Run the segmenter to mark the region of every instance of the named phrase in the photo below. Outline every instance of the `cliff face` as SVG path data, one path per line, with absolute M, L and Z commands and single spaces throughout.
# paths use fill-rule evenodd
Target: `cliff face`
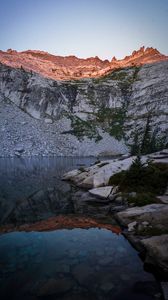
M 168 61 L 166 60 L 160 62 L 138 66 L 127 67 L 113 71 L 101 77 L 95 78 L 87 78 L 79 80 L 58 81 L 45 77 L 33 72 L 29 72 L 22 69 L 9 67 L 5 64 L 0 64 L 0 110 L 1 114 L 0 123 L 1 129 L 0 134 L 1 144 L 0 155 L 5 156 L 17 154 L 18 155 L 51 155 L 92 155 L 114 153 L 123 153 L 127 151 L 127 145 L 133 142 L 135 137 L 142 138 L 147 127 L 150 127 L 150 131 L 153 136 L 166 137 L 168 128 Z
M 102 60 L 97 57 L 93 57 L 85 59 L 81 59 L 74 56 L 67 56 L 65 57 L 52 55 L 46 52 L 40 51 L 31 50 L 20 52 L 15 51 L 10 49 L 6 52 L 0 51 L 0 62 L 8 66 L 16 68 L 22 68 L 28 71 L 33 71 L 45 77 L 50 78 L 56 80 L 67 80 L 85 78 L 92 78 L 101 76 L 109 73 L 114 70 L 130 66 L 137 66 L 149 63 L 160 62 L 158 61 L 168 60 L 168 57 L 160 53 L 157 49 L 141 47 L 139 50 L 133 52 L 130 56 L 126 56 L 124 59 L 118 60 L 114 57 L 111 61 L 106 60 Z

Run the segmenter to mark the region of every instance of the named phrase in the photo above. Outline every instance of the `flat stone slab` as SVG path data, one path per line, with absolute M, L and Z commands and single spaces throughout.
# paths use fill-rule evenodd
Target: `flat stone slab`
M 92 171 L 92 166 L 89 170 L 88 168 L 88 175 L 85 180 L 84 180 L 80 183 L 80 187 L 87 188 L 94 188 L 103 187 L 107 185 L 111 176 L 123 170 L 127 170 L 131 165 L 135 157 L 131 157 L 126 159 L 119 161 L 121 160 L 111 160 L 111 162 L 103 166 L 96 169 L 94 173 L 90 171 Z
M 67 173 L 63 176 L 63 180 L 69 180 L 73 182 L 78 186 L 82 188 L 90 189 L 107 186 L 110 178 L 113 175 L 122 171 L 128 170 L 129 168 L 132 164 L 136 157 L 137 156 L 130 156 L 132 157 L 127 157 L 123 159 L 114 159 L 100 162 L 89 167 L 78 170 L 71 171 Z M 152 155 L 150 155 L 142 156 L 142 162 L 144 163 L 149 159 L 147 158 L 152 158 L 154 163 L 155 162 L 163 162 L 168 163 L 168 158 L 162 155 L 158 154 L 158 152 L 157 152 Z
M 125 211 L 117 213 L 117 217 L 120 222 L 124 225 L 126 226 L 133 221 L 142 222 L 146 221 L 150 223 L 150 225 L 162 228 L 163 229 L 167 229 L 168 227 L 168 217 L 167 219 L 168 211 L 168 205 L 166 204 L 149 204 L 151 205 L 146 205 L 142 207 L 135 207 L 127 209 Z
M 113 187 L 111 186 L 108 186 L 104 187 L 96 188 L 89 190 L 89 193 L 95 196 L 105 199 L 107 199 L 111 192 Z
M 155 236 L 145 239 L 141 240 L 142 245 L 144 246 L 147 252 L 146 259 L 145 261 L 148 263 L 152 263 L 153 265 L 158 266 L 161 268 L 166 272 L 168 272 L 168 234 L 164 234 L 160 236 Z

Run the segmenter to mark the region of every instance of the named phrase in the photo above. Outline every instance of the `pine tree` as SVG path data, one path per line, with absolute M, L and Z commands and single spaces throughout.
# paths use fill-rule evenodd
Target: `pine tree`
M 139 132 L 137 131 L 134 132 L 133 142 L 131 146 L 131 155 L 138 155 L 140 154 L 140 150 L 139 137 Z
M 151 128 L 150 124 L 151 120 L 151 116 L 149 113 L 147 117 L 146 124 L 144 134 L 142 140 L 140 152 L 142 154 L 146 154 L 151 152 Z

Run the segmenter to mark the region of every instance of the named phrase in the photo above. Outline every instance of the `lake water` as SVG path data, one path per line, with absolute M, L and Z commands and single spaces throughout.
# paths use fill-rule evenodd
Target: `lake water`
M 17 231 L 6 233 L 0 235 L 0 299 L 27 299 L 31 300 L 42 299 L 63 299 L 82 300 L 86 299 L 129 300 L 145 300 L 152 299 L 159 291 L 153 275 L 144 271 L 142 262 L 136 252 L 122 235 L 100 227 L 87 229 L 79 228 L 72 228 L 41 232 L 35 231 L 31 232 Z M 0 216 L 1 226 L 5 224 L 21 224 L 39 221 L 55 216 L 64 215 L 76 216 L 76 211 L 71 198 L 73 188 L 68 183 L 61 181 L 62 175 L 67 171 L 83 165 L 89 165 L 95 162 L 97 158 L 37 158 L 25 159 L 15 158 L 13 159 L 0 159 Z

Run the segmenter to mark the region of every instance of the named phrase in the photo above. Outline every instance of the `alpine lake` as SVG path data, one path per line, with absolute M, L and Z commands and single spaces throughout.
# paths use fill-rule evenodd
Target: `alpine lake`
M 96 158 L 68 158 L 64 157 L 56 158 L 14 158 L 0 158 L 0 165 L 0 270 L 0 299 L 19 300 L 53 299 L 78 300 L 89 300 L 93 299 L 104 300 L 141 300 L 158 299 L 160 291 L 154 275 L 144 270 L 143 263 L 137 252 L 124 237 L 118 229 L 118 225 L 109 213 L 100 218 L 100 212 L 103 207 L 90 205 L 88 209 L 74 205 L 73 196 L 75 188 L 61 179 L 64 173 L 70 170 L 95 163 Z M 57 219 L 57 226 L 53 225 Z

